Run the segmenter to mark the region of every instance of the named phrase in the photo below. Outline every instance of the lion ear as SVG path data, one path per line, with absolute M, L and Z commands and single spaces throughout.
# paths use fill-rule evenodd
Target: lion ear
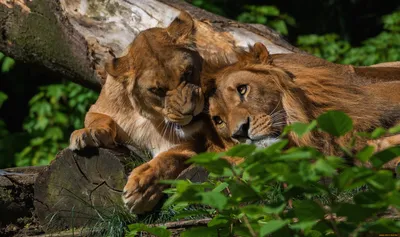
M 214 94 L 216 89 L 216 79 L 214 78 L 202 78 L 201 83 L 202 81 L 201 86 L 202 90 L 206 98 L 208 98 Z
M 193 19 L 187 12 L 183 11 L 182 11 L 178 17 L 174 19 L 174 21 L 167 27 L 167 31 L 170 36 L 175 40 L 179 40 L 188 38 L 192 35 L 194 28 L 194 23 Z
M 250 52 L 253 56 L 259 63 L 266 64 L 272 64 L 272 58 L 269 53 L 268 49 L 262 43 L 258 42 L 256 43 L 255 43 L 253 47 L 250 48 Z
M 116 79 L 120 78 L 125 74 L 131 69 L 129 59 L 129 54 L 127 55 L 119 58 L 115 58 L 113 59 L 109 62 L 105 64 L 105 69 L 109 75 L 110 75 Z

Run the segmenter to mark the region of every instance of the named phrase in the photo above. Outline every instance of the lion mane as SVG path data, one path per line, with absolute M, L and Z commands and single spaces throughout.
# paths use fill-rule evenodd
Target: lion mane
M 307 134 L 301 137 L 296 136 L 293 132 L 289 134 L 289 139 L 292 145 L 307 146 L 313 146 L 327 154 L 338 154 L 338 147 L 347 145 L 354 132 L 371 131 L 378 127 L 388 128 L 397 124 L 400 120 L 400 96 L 388 96 L 388 94 L 396 95 L 400 87 L 400 83 L 393 80 L 397 77 L 378 79 L 373 69 L 369 69 L 368 75 L 375 75 L 374 79 L 383 81 L 372 85 L 364 82 L 360 83 L 361 79 L 353 80 L 355 74 L 344 71 L 338 72 L 317 62 L 312 66 L 299 63 L 283 68 L 281 62 L 275 63 L 276 56 L 272 58 L 263 44 L 257 42 L 248 52 L 238 51 L 238 62 L 221 68 L 215 73 L 209 73 L 204 80 L 203 86 L 210 99 L 210 115 L 217 130 L 226 139 L 234 139 L 239 130 L 245 138 L 257 137 L 260 133 L 265 137 L 276 131 L 273 123 L 277 122 L 281 133 L 284 126 L 296 122 L 309 123 L 323 113 L 332 110 L 343 111 L 353 119 L 353 132 L 338 138 L 316 131 Z M 283 111 L 278 122 L 274 121 L 270 114 L 279 108 Z M 389 75 L 395 75 L 400 72 L 398 68 L 384 69 L 393 72 Z M 246 90 L 245 94 L 241 95 L 237 92 L 244 86 Z M 373 90 L 376 86 L 379 90 Z M 214 66 L 212 71 L 216 71 Z M 246 131 L 242 131 L 244 126 Z

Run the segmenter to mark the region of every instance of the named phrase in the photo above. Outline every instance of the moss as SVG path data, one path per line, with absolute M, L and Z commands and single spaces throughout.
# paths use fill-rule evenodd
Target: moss
M 12 191 L 9 189 L 4 188 L 0 187 L 0 202 L 4 202 L 5 203 L 14 201 L 14 199 L 12 195 Z
M 85 78 L 91 81 L 95 81 L 91 66 L 87 62 L 88 55 L 82 50 L 84 46 L 79 41 L 79 37 L 73 36 L 78 33 L 68 28 L 69 24 L 63 25 L 63 17 L 56 17 L 59 6 L 57 2 L 51 2 L 43 0 L 37 0 L 30 3 L 31 13 L 27 14 L 19 12 L 18 9 L 13 9 L 12 18 L 9 19 L 10 26 L 7 30 L 7 40 L 10 46 L 20 50 L 19 55 L 15 55 L 17 58 L 39 64 L 65 75 L 73 80 L 77 78 Z

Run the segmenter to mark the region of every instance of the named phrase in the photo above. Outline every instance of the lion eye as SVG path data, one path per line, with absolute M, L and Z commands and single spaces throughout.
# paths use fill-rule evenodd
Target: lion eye
M 241 85 L 237 87 L 237 90 L 240 95 L 245 95 L 247 91 L 247 85 Z
M 220 125 L 223 123 L 223 119 L 222 121 L 221 117 L 217 116 L 213 116 L 213 118 L 212 118 L 215 124 Z
M 156 95 L 160 97 L 164 97 L 166 94 L 166 90 L 162 88 L 152 87 L 154 88 L 149 88 L 148 90 L 155 95 Z

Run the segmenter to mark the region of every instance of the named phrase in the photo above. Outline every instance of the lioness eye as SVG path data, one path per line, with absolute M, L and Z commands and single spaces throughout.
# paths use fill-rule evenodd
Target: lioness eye
M 217 116 L 213 116 L 213 120 L 215 124 L 220 125 L 223 123 L 223 119 L 222 121 L 221 117 Z
M 162 97 L 166 95 L 166 90 L 162 88 L 152 87 L 154 88 L 149 88 L 148 90 L 152 93 L 160 97 Z
M 247 90 L 247 85 L 241 85 L 237 87 L 237 90 L 240 95 L 242 95 L 246 94 Z
M 192 71 L 193 73 L 192 68 L 189 68 L 182 74 L 181 81 L 189 81 L 187 82 L 191 81 L 192 73 Z

